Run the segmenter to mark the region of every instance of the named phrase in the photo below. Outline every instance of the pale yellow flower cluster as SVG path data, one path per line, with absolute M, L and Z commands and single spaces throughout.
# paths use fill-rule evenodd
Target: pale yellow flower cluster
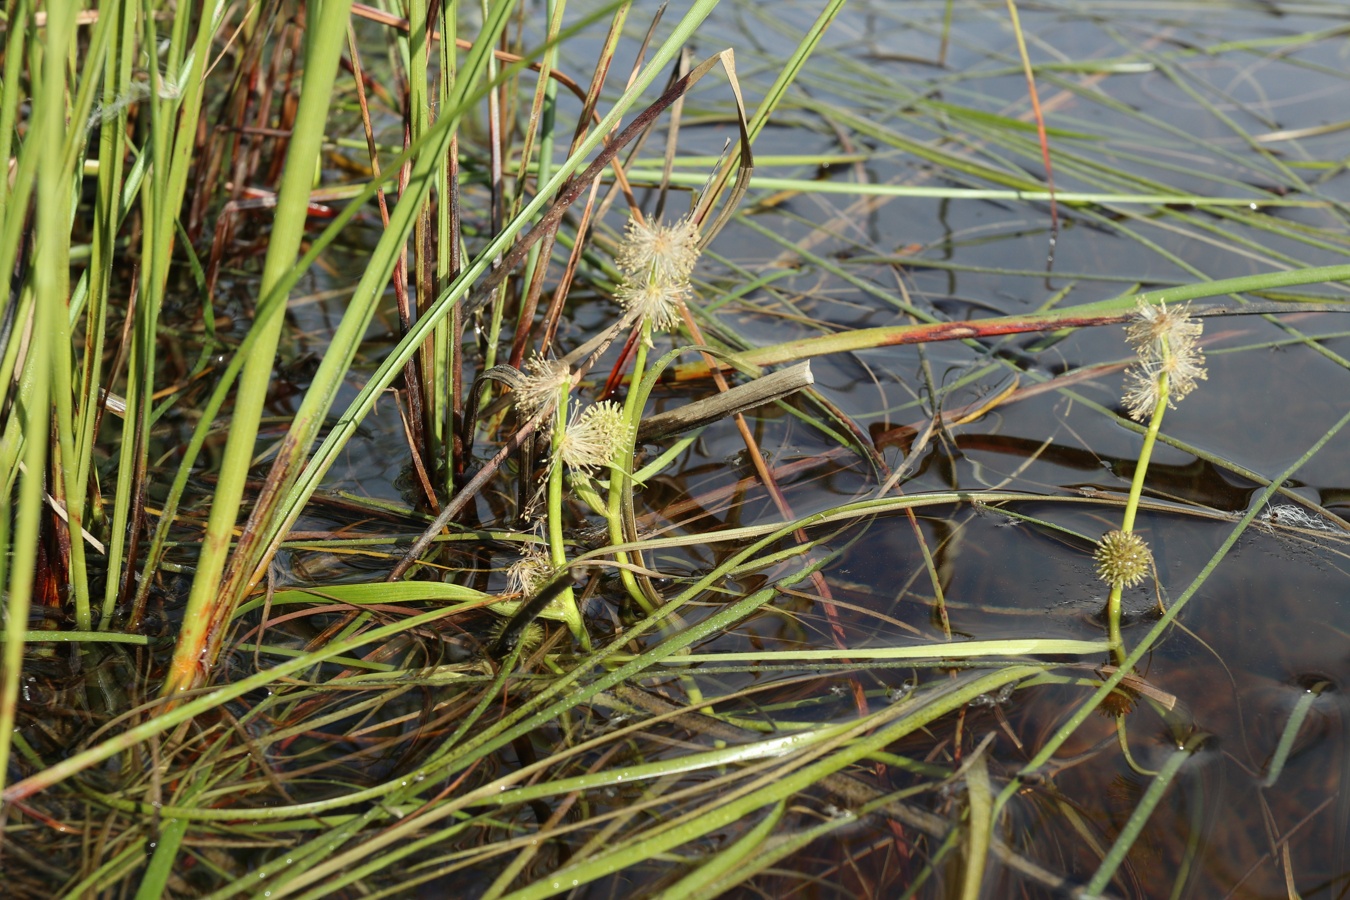
M 687 218 L 682 218 L 670 225 L 645 223 L 635 218 L 629 221 L 627 231 L 616 255 L 616 264 L 625 277 L 616 294 L 616 299 L 626 311 L 657 330 L 670 330 L 679 321 L 681 305 L 692 292 L 690 277 L 700 255 L 697 225 Z
M 515 406 L 525 415 L 531 415 L 547 407 L 551 409 L 557 402 L 562 389 L 572 376 L 569 368 L 563 360 L 548 359 L 537 353 L 533 357 L 525 361 L 523 377 L 515 390 L 516 395 Z
M 1203 327 L 1200 320 L 1189 318 L 1189 305 L 1170 307 L 1140 302 L 1133 320 L 1127 327 L 1127 339 L 1138 355 L 1138 360 L 1126 371 L 1127 387 L 1124 402 L 1131 417 L 1139 421 L 1147 421 L 1164 398 L 1170 408 L 1196 388 L 1196 381 L 1207 379 L 1203 353 L 1197 342 Z M 1163 376 L 1168 378 L 1164 389 Z
M 555 570 L 546 551 L 538 545 L 528 544 L 523 547 L 521 556 L 508 569 L 507 576 L 512 592 L 521 594 L 527 597 L 532 596 L 554 576 Z
M 628 439 L 628 424 L 623 415 L 622 406 L 612 401 L 602 401 L 582 408 L 578 405 L 573 408 L 558 450 L 562 461 L 573 470 L 589 471 L 609 464 L 620 446 Z

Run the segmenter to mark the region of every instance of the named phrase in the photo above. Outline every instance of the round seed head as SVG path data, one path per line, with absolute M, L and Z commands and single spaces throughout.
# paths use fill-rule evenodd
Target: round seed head
M 1102 581 L 1112 586 L 1130 587 L 1138 583 L 1148 576 L 1153 567 L 1153 558 L 1145 541 L 1135 533 L 1115 530 L 1107 533 L 1098 541 L 1094 555 L 1098 575 Z

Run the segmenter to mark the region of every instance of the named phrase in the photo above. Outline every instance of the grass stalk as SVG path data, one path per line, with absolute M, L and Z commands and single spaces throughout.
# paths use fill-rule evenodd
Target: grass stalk
M 66 52 L 74 37 L 74 7 L 59 0 L 47 8 L 49 18 L 40 77 L 33 79 L 34 122 L 21 155 L 42 161 L 36 164 L 36 244 L 39 255 L 55 264 L 38 266 L 33 274 L 32 336 L 24 362 L 24 375 L 17 401 L 22 432 L 22 462 L 9 563 L 7 569 L 2 680 L 0 684 L 0 784 L 7 782 L 24 658 L 25 640 L 37 572 L 37 556 L 48 455 L 47 435 L 51 424 L 50 389 L 52 368 L 66 365 L 54 356 L 69 354 L 68 344 L 55 344 L 55 339 L 65 333 L 61 320 L 66 303 L 67 269 L 55 263 L 65 258 L 69 243 L 67 180 L 61 168 L 66 84 Z
M 610 483 L 607 498 L 607 525 L 611 542 L 616 545 L 623 545 L 628 539 L 624 532 L 624 495 L 631 496 L 633 488 L 630 472 L 634 453 L 634 445 L 647 394 L 635 388 L 643 382 L 646 371 L 648 345 L 651 338 L 650 322 L 644 322 L 639 326 L 640 332 L 635 350 L 631 382 L 634 388 L 629 391 L 624 401 L 623 416 L 628 425 L 628 439 L 621 442 L 610 465 Z M 655 608 L 642 589 L 629 565 L 631 559 L 627 551 L 618 551 L 614 557 L 620 566 L 619 573 L 628 597 L 649 616 Z
M 257 345 L 241 369 L 231 429 L 185 615 L 164 693 L 171 695 L 193 687 L 213 661 L 205 656 L 211 622 L 220 618 L 219 604 L 234 605 L 228 595 L 222 598 L 220 588 L 246 481 L 255 451 L 255 442 L 282 327 L 284 309 L 279 305 L 252 326 L 258 331 Z M 351 0 L 329 0 L 306 42 L 306 67 L 295 129 L 287 153 L 287 160 L 259 290 L 262 297 L 270 295 L 294 265 L 304 231 L 313 162 L 319 155 L 339 54 L 345 40 L 346 24 Z

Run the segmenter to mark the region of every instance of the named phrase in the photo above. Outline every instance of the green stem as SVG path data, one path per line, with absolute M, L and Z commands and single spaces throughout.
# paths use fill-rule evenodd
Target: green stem
M 641 393 L 637 388 L 644 377 L 651 331 L 650 322 L 643 321 L 630 382 L 630 389 L 624 402 L 624 418 L 628 425 L 628 437 L 618 449 L 611 466 L 607 516 L 610 540 L 615 545 L 627 543 L 622 526 L 622 504 L 623 492 L 631 488 L 623 482 L 628 479 L 634 452 L 634 442 L 642 411 L 639 399 Z M 620 577 L 629 595 L 646 614 L 650 615 L 655 611 L 632 572 L 627 566 L 630 558 L 628 552 L 618 551 L 615 558 L 620 564 Z
M 232 605 L 238 597 L 220 596 L 222 579 L 253 458 L 274 361 L 285 318 L 283 305 L 277 304 L 266 319 L 257 319 L 251 328 L 259 334 L 255 351 L 244 363 L 238 385 L 235 407 L 197 568 L 169 675 L 164 681 L 163 692 L 169 696 L 192 687 L 214 662 L 202 654 L 208 643 L 208 624 L 216 617 L 221 604 Z M 314 162 L 321 154 L 331 93 L 345 39 L 350 0 L 331 0 L 310 23 L 315 30 L 306 34 L 305 72 L 294 132 L 287 153 L 270 240 L 258 294 L 264 298 L 284 282 L 286 273 L 295 266 L 305 227 Z
M 1170 380 L 1165 370 L 1158 375 L 1158 399 L 1149 422 L 1139 454 L 1122 520 L 1121 531 L 1127 534 L 1133 531 L 1144 482 L 1151 457 L 1168 404 Z M 1122 614 L 1122 583 L 1117 582 L 1112 585 L 1107 604 L 1109 639 L 1118 664 L 1123 664 L 1125 653 L 1120 626 Z M 1171 352 L 1163 341 L 1163 358 L 1165 362 Z
M 560 571 L 568 565 L 563 531 L 563 464 L 560 449 L 566 433 L 570 381 L 561 388 L 555 419 L 548 487 L 547 537 L 552 569 Z M 569 585 L 554 602 L 560 608 L 575 639 L 587 650 L 591 649 L 589 637 L 575 600 L 573 589 Z

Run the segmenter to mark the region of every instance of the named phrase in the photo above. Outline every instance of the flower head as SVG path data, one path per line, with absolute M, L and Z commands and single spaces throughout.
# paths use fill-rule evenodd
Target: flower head
M 1097 542 L 1094 558 L 1097 564 L 1097 572 L 1102 581 L 1112 586 L 1131 587 L 1146 578 L 1154 566 L 1151 552 L 1145 541 L 1135 533 L 1115 530 L 1107 533 Z
M 575 470 L 589 471 L 609 464 L 619 448 L 628 438 L 629 427 L 619 404 L 611 401 L 603 401 L 584 408 L 574 407 L 558 450 L 564 464 Z
M 626 281 L 620 286 L 616 295 L 617 302 L 640 320 L 649 322 L 654 330 L 670 330 L 680 319 L 680 303 L 690 294 L 688 281 L 676 282 L 663 282 L 652 280 L 645 280 L 636 282 Z
M 542 644 L 545 637 L 545 631 L 543 626 L 537 622 L 531 622 L 512 640 L 508 641 L 506 649 L 519 645 L 523 654 L 528 653 L 538 648 Z M 501 641 L 511 623 L 509 619 L 504 618 L 490 631 L 494 642 Z
M 1141 300 L 1138 304 L 1133 318 L 1126 328 L 1127 340 L 1140 355 L 1158 355 L 1158 345 L 1163 342 L 1169 343 L 1173 353 L 1193 347 L 1203 328 L 1203 324 L 1199 320 L 1190 318 L 1190 305 L 1185 303 L 1168 308 L 1163 302 L 1156 305 Z
M 631 280 L 667 283 L 687 282 L 696 264 L 699 254 L 697 225 L 686 217 L 677 220 L 669 226 L 644 222 L 632 217 L 628 222 L 627 232 L 616 255 L 616 264 Z
M 682 303 L 692 291 L 689 279 L 699 255 L 697 226 L 687 216 L 670 225 L 652 224 L 630 218 L 626 234 L 616 254 L 616 264 L 625 276 L 616 293 L 616 300 L 630 315 L 653 329 L 662 330 L 673 328 L 678 321 Z
M 1131 417 L 1145 422 L 1164 399 L 1170 408 L 1195 389 L 1197 381 L 1207 379 L 1203 354 L 1197 342 L 1203 326 L 1201 322 L 1189 317 L 1189 306 L 1183 305 L 1169 308 L 1162 304 L 1154 305 L 1140 302 L 1134 318 L 1126 329 L 1127 339 L 1140 358 L 1126 370 L 1127 386 L 1124 402 Z
M 537 354 L 523 364 L 525 373 L 517 390 L 515 403 L 518 410 L 527 415 L 535 413 L 556 403 L 563 385 L 570 379 L 570 370 L 567 364 L 561 360 L 549 359 Z
M 508 581 L 513 593 L 519 593 L 527 597 L 532 596 L 554 576 L 555 570 L 547 553 L 540 545 L 528 544 L 522 550 L 522 555 L 507 570 Z

